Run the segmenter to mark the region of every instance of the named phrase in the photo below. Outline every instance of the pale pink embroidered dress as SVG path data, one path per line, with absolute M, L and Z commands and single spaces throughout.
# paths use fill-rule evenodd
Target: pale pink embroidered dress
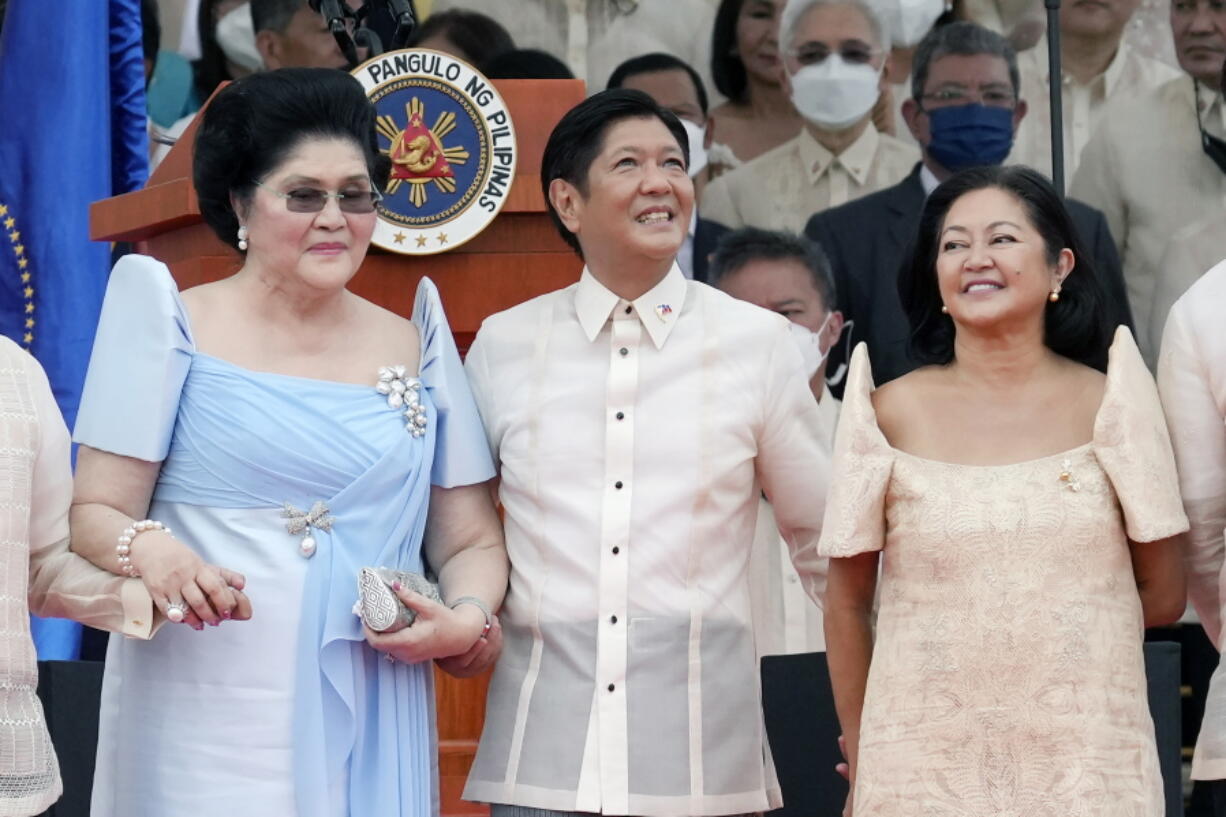
M 872 379 L 864 344 L 853 355 L 835 450 L 834 473 L 820 553 L 835 558 L 882 549 L 879 617 L 862 718 L 854 807 L 858 817 L 1162 817 L 1162 787 L 1147 700 L 1142 650 L 1143 623 L 1127 540 L 1154 541 L 1186 531 L 1170 443 L 1155 387 L 1131 336 L 1121 328 L 1112 344 L 1106 389 L 1091 442 L 1063 453 L 1005 466 L 966 466 L 926 460 L 892 449 L 878 429 L 871 401 Z

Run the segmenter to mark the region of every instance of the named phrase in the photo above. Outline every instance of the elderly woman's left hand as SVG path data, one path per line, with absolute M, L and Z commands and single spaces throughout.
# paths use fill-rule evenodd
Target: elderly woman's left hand
M 479 642 L 485 623 L 484 614 L 472 604 L 462 604 L 453 609 L 406 588 L 395 585 L 393 589 L 404 604 L 417 614 L 412 625 L 390 633 L 377 633 L 364 625 L 363 630 L 368 643 L 375 649 L 407 664 L 467 654 Z

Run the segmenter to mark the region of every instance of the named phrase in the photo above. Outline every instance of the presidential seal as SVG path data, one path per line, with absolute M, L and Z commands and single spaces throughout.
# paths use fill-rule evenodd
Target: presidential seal
M 377 246 L 399 253 L 421 255 L 445 252 L 474 238 L 496 217 L 506 200 L 514 176 L 517 151 L 512 121 L 504 102 L 491 83 L 467 63 L 441 52 L 418 49 L 393 51 L 370 60 L 352 70 L 376 108 L 379 146 L 392 162 L 390 181 L 378 209 L 378 221 L 371 241 Z

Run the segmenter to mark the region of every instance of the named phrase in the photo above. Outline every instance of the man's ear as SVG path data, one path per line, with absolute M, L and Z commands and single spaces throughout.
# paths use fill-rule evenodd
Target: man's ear
M 1019 99 L 1016 104 L 1013 117 L 1013 127 L 1016 136 L 1017 129 L 1028 112 L 1028 104 L 1025 100 Z
M 268 29 L 255 33 L 255 45 L 262 59 L 264 67 L 270 71 L 284 66 L 280 57 L 280 41 L 278 33 Z
M 575 235 L 579 235 L 584 203 L 584 198 L 573 184 L 561 178 L 556 178 L 549 185 L 549 200 L 564 226 Z
M 924 112 L 914 98 L 910 97 L 902 102 L 901 111 L 902 117 L 909 131 L 920 145 L 925 145 L 930 139 L 929 133 L 924 129 L 920 119 Z

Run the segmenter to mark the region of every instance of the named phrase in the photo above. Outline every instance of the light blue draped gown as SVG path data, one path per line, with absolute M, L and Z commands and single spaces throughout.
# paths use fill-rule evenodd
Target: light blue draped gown
M 412 317 L 421 335 L 420 392 L 426 411 L 425 434 L 414 436 L 401 409 L 376 389 L 377 371 L 366 386 L 251 371 L 196 351 L 186 313 L 168 269 L 152 259 L 131 255 L 118 262 L 110 280 L 74 436 L 77 442 L 108 452 L 163 463 L 148 516 L 166 524 L 206 561 L 244 573 L 255 617 L 199 631 L 168 623 L 149 642 L 112 638 L 106 660 L 92 817 L 240 817 L 260 815 L 429 817 L 438 807 L 431 664 L 389 663 L 365 643 L 355 606 L 357 572 L 365 565 L 423 571 L 422 541 L 431 484 L 446 487 L 480 483 L 494 476 L 488 447 L 436 289 L 427 278 L 419 287 Z M 321 501 L 331 521 L 292 534 L 282 511 L 308 512 Z M 306 532 L 317 542 L 309 557 L 300 548 Z

